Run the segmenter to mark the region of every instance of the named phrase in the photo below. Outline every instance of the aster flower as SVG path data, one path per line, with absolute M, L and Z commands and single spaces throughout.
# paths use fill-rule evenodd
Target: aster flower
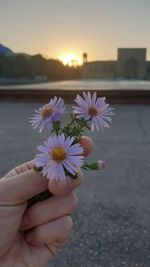
M 44 128 L 45 127 L 49 129 L 52 127 L 52 123 L 56 121 L 60 121 L 61 119 L 61 115 L 65 110 L 64 101 L 61 97 L 57 98 L 55 95 L 55 97 L 51 99 L 49 103 L 44 105 L 43 107 L 38 109 L 39 110 L 35 110 L 36 114 L 31 118 L 30 122 L 34 129 L 39 128 L 39 132 L 41 133 Z
M 81 154 L 83 153 L 83 149 L 81 145 L 78 143 L 74 144 L 74 137 L 69 137 L 65 138 L 64 134 L 62 134 L 58 136 L 53 136 L 49 137 L 47 141 L 44 142 L 44 145 L 38 147 L 38 150 L 43 153 L 37 154 L 35 158 L 35 166 L 38 167 L 42 167 L 42 174 L 48 178 L 49 179 L 57 179 L 62 181 L 65 180 L 66 171 L 67 172 L 72 175 L 76 175 L 77 168 L 81 167 L 83 164 L 83 158 L 84 158 Z
M 109 122 L 112 122 L 111 115 L 113 115 L 113 108 L 110 107 L 108 103 L 105 102 L 106 97 L 98 97 L 97 99 L 97 94 L 94 92 L 91 96 L 91 93 L 89 92 L 87 93 L 83 92 L 83 97 L 82 97 L 79 95 L 78 94 L 75 100 L 75 101 L 78 106 L 74 106 L 74 111 L 73 111 L 76 115 L 77 118 L 87 121 L 89 120 L 91 123 L 91 129 L 93 132 L 96 128 L 97 130 L 109 127 Z

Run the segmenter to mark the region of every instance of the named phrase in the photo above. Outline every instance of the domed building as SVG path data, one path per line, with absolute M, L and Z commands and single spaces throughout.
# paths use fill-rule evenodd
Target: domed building
M 146 60 L 146 52 L 147 52 L 146 48 L 118 48 L 118 51 L 117 60 L 107 61 L 97 61 L 89 62 L 86 59 L 86 63 L 83 57 L 83 61 L 82 76 L 84 78 L 116 78 L 137 79 L 146 79 L 150 80 L 150 62 Z
M 5 56 L 13 54 L 13 51 L 6 47 L 1 44 L 0 45 L 0 54 L 7 55 Z

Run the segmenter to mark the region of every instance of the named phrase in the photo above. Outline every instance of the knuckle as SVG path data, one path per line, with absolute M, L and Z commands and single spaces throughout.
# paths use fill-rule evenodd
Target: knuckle
M 72 230 L 73 226 L 73 222 L 71 217 L 69 216 L 65 216 L 64 219 L 64 226 L 67 237 L 69 233 L 70 235 L 70 233 Z
M 78 199 L 77 195 L 73 192 L 71 193 L 70 194 L 70 204 L 69 202 L 70 206 L 70 212 L 73 212 L 77 207 L 78 203 Z
M 41 243 L 43 243 L 44 242 L 43 237 L 44 237 L 43 233 L 40 228 L 37 228 L 34 233 L 34 237 L 36 242 Z

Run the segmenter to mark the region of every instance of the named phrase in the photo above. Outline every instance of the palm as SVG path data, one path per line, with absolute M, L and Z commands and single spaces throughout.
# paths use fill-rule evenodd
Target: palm
M 21 232 L 19 229 L 23 219 L 23 216 L 27 206 L 27 202 L 19 205 L 10 206 L 6 204 L 6 206 L 0 205 L 0 222 L 3 222 L 0 228 L 0 237 L 1 235 L 0 244 L 0 266 L 3 266 L 6 260 L 6 266 L 9 267 L 15 266 L 16 267 L 32 267 L 34 266 L 39 267 L 43 267 L 47 259 L 51 258 L 54 255 L 50 255 L 50 247 L 49 249 L 45 246 L 34 246 L 26 242 L 24 238 L 24 232 Z M 34 163 L 33 161 L 27 164 L 22 165 L 12 170 L 3 177 L 7 179 L 20 174 L 31 169 Z M 52 250 L 55 254 L 55 246 L 52 245 Z
M 68 240 L 73 224 L 71 217 L 67 214 L 71 214 L 75 209 L 77 205 L 77 199 L 76 195 L 73 191 L 80 184 L 83 179 L 83 174 L 79 171 L 78 175 L 78 179 L 68 179 L 67 187 L 62 187 L 62 183 L 55 180 L 49 181 L 47 179 L 43 179 L 39 173 L 35 173 L 33 170 L 34 161 L 31 161 L 19 166 L 11 171 L 0 180 L 0 258 L 0 266 L 7 267 L 42 267 L 50 260 L 51 260 L 61 246 Z M 30 199 L 42 192 L 48 189 L 55 195 L 46 200 L 27 208 L 28 199 Z
M 32 267 L 34 266 L 39 267 L 43 267 L 43 261 L 41 251 L 43 254 L 44 250 L 49 250 L 44 246 L 40 246 L 38 247 L 30 245 L 24 240 L 23 234 L 18 234 L 15 240 L 12 245 L 12 247 L 8 253 L 6 255 L 8 262 L 13 261 L 14 263 L 13 267 L 14 266 L 19 267 Z M 12 260 L 12 255 L 14 255 L 14 257 Z M 17 253 L 17 254 L 15 253 L 16 251 Z
M 5 237 L 5 242 L 3 242 L 3 237 L 0 241 L 0 254 L 1 258 L 0 261 L 0 265 L 6 261 L 9 264 L 5 266 L 28 267 L 26 266 L 31 267 L 35 266 L 38 267 L 43 267 L 43 264 L 45 260 L 45 257 L 46 253 L 49 257 L 50 252 L 46 246 L 34 246 L 27 243 L 24 238 L 24 233 L 19 230 L 22 220 L 24 212 L 26 208 L 26 204 L 20 204 L 22 205 L 8 207 L 7 209 L 5 206 L 5 222 L 4 220 L 2 226 L 0 229 L 0 236 L 4 235 L 7 239 Z M 0 220 L 2 220 L 3 212 L 3 207 L 0 207 Z

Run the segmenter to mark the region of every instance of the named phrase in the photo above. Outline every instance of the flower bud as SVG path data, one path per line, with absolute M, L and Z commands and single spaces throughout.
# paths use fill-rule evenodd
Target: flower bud
M 101 170 L 105 168 L 106 167 L 106 163 L 105 165 L 104 161 L 95 161 L 91 163 L 87 163 L 82 166 L 83 169 L 88 170 L 88 169 L 93 170 Z
M 98 161 L 97 164 L 97 168 L 98 170 L 102 170 L 102 169 L 106 168 L 106 165 L 104 161 Z

